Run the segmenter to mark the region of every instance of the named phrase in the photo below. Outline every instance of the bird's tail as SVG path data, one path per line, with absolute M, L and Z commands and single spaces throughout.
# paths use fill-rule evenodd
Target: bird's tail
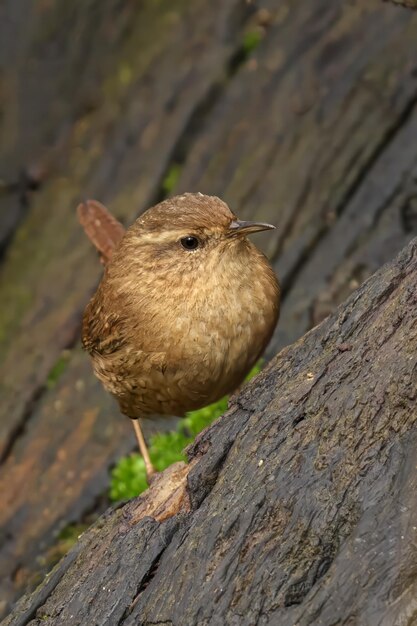
M 104 265 L 109 261 L 115 248 L 123 236 L 125 231 L 124 226 L 110 213 L 106 207 L 99 202 L 94 200 L 88 200 L 79 204 L 77 208 L 77 215 L 80 223 L 83 227 L 88 237 L 99 252 L 101 261 Z

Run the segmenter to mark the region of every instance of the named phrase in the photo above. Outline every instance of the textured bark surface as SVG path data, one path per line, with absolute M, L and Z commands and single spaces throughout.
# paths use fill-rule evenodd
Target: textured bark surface
M 416 578 L 417 346 L 417 239 L 392 262 L 368 281 L 330 317 L 295 344 L 283 350 L 231 403 L 229 411 L 201 435 L 188 453 L 192 462 L 187 479 L 187 498 L 179 498 L 174 515 L 162 521 L 160 512 L 154 517 L 151 507 L 155 485 L 147 494 L 104 516 L 81 540 L 32 596 L 22 600 L 4 626 L 86 625 L 222 624 L 299 626 L 345 624 L 361 626 L 416 624 Z M 180 485 L 184 483 L 184 472 L 180 468 Z
M 348 3 L 338 0 L 244 2 L 240 0 L 146 1 L 140 3 L 99 0 L 87 2 L 7 0 L 0 5 L 0 237 L 3 253 L 0 269 L 0 491 L 0 612 L 6 612 L 15 598 L 51 566 L 47 552 L 62 527 L 93 510 L 108 484 L 108 469 L 115 460 L 135 446 L 130 426 L 92 376 L 91 365 L 78 346 L 81 312 L 102 271 L 75 218 L 75 207 L 84 197 L 95 197 L 108 205 L 125 224 L 163 195 L 165 174 L 175 166 L 180 177 L 171 194 L 186 190 L 219 194 L 241 217 L 276 223 L 276 238 L 258 236 L 285 285 L 282 317 L 267 356 L 295 340 L 321 320 L 417 233 L 417 14 L 377 0 Z M 258 47 L 247 46 L 256 34 Z
M 408 8 L 417 9 L 417 0 L 390 0 L 393 2 L 398 5 L 404 6 Z
M 173 152 L 193 116 L 223 77 L 230 59 L 240 45 L 242 28 L 252 10 L 239 0 L 228 2 L 163 2 L 121 3 L 117 0 L 40 3 L 9 0 L 0 6 L 2 78 L 0 173 L 6 181 L 19 179 L 21 170 L 33 171 L 44 181 L 39 191 L 33 194 L 29 210 L 6 251 L 0 271 L 0 488 L 3 502 L 0 511 L 0 616 L 25 586 L 39 582 L 37 572 L 51 568 L 47 551 L 64 525 L 81 519 L 108 487 L 110 466 L 135 446 L 132 429 L 92 375 L 91 365 L 79 346 L 81 313 L 101 274 L 100 265 L 76 218 L 75 207 L 84 197 L 95 197 L 109 204 L 118 218 L 129 222 L 160 195 L 162 180 Z M 12 217 L 22 212 L 20 187 L 11 194 L 0 195 L 0 214 Z M 70 349 L 63 359 L 62 349 Z

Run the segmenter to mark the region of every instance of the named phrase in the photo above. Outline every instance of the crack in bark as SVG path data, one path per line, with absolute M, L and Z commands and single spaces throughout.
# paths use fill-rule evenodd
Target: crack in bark
M 208 118 L 223 94 L 228 83 L 238 72 L 241 66 L 246 62 L 247 58 L 244 53 L 244 47 L 240 42 L 230 54 L 224 65 L 223 79 L 220 72 L 218 79 L 213 82 L 202 96 L 190 113 L 182 131 L 172 149 L 168 157 L 166 166 L 150 202 L 153 205 L 165 199 L 167 195 L 163 187 L 163 182 L 172 165 L 183 166 L 195 140 L 198 136 L 200 129 Z M 235 10 L 238 16 L 232 20 L 235 24 L 235 28 L 242 29 L 256 10 L 246 2 L 246 6 L 238 5 Z
M 14 220 L 4 234 L 0 234 L 0 263 L 12 242 L 16 232 L 30 208 L 30 196 L 31 192 L 37 191 L 43 182 L 41 178 L 27 168 L 22 168 L 15 180 L 8 182 L 0 180 L 0 196 L 16 195 L 18 206 L 14 216 Z
M 34 592 L 31 598 L 33 602 L 29 604 L 27 610 L 23 609 L 21 614 L 15 619 L 14 626 L 27 626 L 31 620 L 35 619 L 37 612 L 46 602 L 62 579 L 84 548 L 83 542 L 79 541 L 65 557 L 61 561 L 59 565 L 46 577 L 46 581 L 39 590 Z
M 416 10 L 417 8 L 417 0 L 384 0 L 384 2 L 388 2 L 389 1 L 393 3 L 394 4 L 399 5 L 406 8 L 410 8 Z
M 12 453 L 15 445 L 24 434 L 26 432 L 28 424 L 33 414 L 49 390 L 47 382 L 48 376 L 46 374 L 44 381 L 34 388 L 23 409 L 20 418 L 13 429 L 10 432 L 5 443 L 4 448 L 0 456 L 0 467 L 4 464 Z M 81 324 L 81 315 L 79 325 L 75 327 L 69 339 L 61 349 L 61 353 L 64 351 L 70 351 L 74 349 L 79 339 Z
M 154 560 L 151 565 L 147 573 L 141 580 L 138 586 L 135 594 L 131 602 L 124 612 L 121 618 L 117 621 L 117 626 L 122 626 L 125 621 L 131 614 L 140 598 L 141 594 L 144 592 L 155 576 L 157 572 L 160 562 L 164 553 L 170 542 L 163 547 Z M 171 541 L 175 534 L 176 533 L 172 533 Z
M 376 163 L 381 157 L 396 135 L 407 122 L 412 115 L 417 105 L 417 92 L 409 100 L 391 128 L 387 129 L 381 140 L 370 155 L 367 161 L 363 165 L 347 190 L 335 207 L 335 213 L 338 219 L 339 219 L 349 205 L 349 204 Z M 328 232 L 334 227 L 334 223 L 330 224 L 325 224 L 318 230 L 316 234 L 300 253 L 299 258 L 288 273 L 283 282 L 283 288 L 282 295 L 284 299 L 290 290 L 317 247 Z M 272 257 L 272 261 L 276 261 L 280 250 L 278 249 Z M 379 219 L 381 211 L 380 210 L 377 215 Z M 385 209 L 385 203 L 381 210 Z

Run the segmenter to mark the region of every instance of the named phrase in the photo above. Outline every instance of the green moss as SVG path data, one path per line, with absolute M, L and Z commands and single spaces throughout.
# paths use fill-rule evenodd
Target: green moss
M 77 225 L 74 216 L 75 196 L 65 180 L 55 181 L 53 187 L 37 192 L 31 203 L 31 209 L 25 220 L 18 229 L 7 250 L 0 274 L 0 358 L 0 362 L 11 344 L 15 349 L 22 336 L 21 326 L 27 315 L 36 315 L 37 306 L 43 307 L 42 298 L 50 300 L 47 316 L 51 313 L 56 292 L 60 289 L 58 284 L 52 296 L 45 296 L 46 290 L 57 281 L 62 271 L 62 259 L 66 252 L 71 230 L 76 231 Z M 37 329 L 41 326 L 45 316 L 44 312 L 36 324 Z M 60 211 L 51 212 L 50 207 L 55 206 L 59 201 Z
M 134 74 L 132 68 L 129 64 L 125 63 L 119 67 L 118 77 L 120 82 L 122 86 L 127 86 L 132 82 Z
M 2 299 L 3 304 L 0 314 L 0 344 L 7 344 L 14 330 L 24 313 L 30 306 L 32 302 L 32 292 L 24 285 L 12 283 L 10 280 L 10 283 L 5 285 L 4 290 L 0 284 L 0 294 L 6 293 L 7 298 Z
M 58 536 L 58 541 L 64 542 L 71 547 L 77 542 L 80 536 L 89 526 L 89 524 L 84 524 L 80 523 L 76 524 L 69 524 L 62 529 Z
M 137 454 L 132 454 L 128 456 L 121 458 L 111 473 L 111 480 L 109 498 L 113 501 L 127 500 L 145 491 L 147 487 L 144 462 L 141 456 Z
M 178 164 L 174 163 L 169 168 L 162 183 L 162 189 L 165 196 L 168 196 L 175 188 L 179 180 L 182 167 Z
M 251 30 L 253 31 L 248 31 L 244 34 L 242 44 L 242 48 L 244 53 L 246 57 L 250 55 L 259 45 L 262 39 L 262 34 L 260 30 Z
M 47 378 L 46 382 L 46 386 L 51 390 L 55 386 L 67 367 L 69 360 L 70 353 L 68 351 L 64 351 L 54 365 L 50 371 Z
M 42 570 L 46 567 L 49 569 L 59 562 L 62 557 L 66 555 L 71 548 L 76 544 L 81 534 L 88 529 L 91 523 L 91 519 L 88 523 L 71 523 L 64 527 L 59 534 L 54 545 L 49 548 L 45 554 L 37 557 L 37 564 Z M 32 585 L 41 581 L 43 577 L 43 573 L 39 570 L 35 575 L 31 582 Z M 39 576 L 39 581 L 37 579 Z
M 184 448 L 194 440 L 195 436 L 226 411 L 227 407 L 227 398 L 223 398 L 217 402 L 199 410 L 188 413 L 185 419 L 180 421 L 175 431 L 167 433 L 160 433 L 153 436 L 150 441 L 149 450 L 152 461 L 157 471 L 162 471 L 173 463 L 186 460 Z M 142 458 L 137 452 L 122 458 L 111 472 L 110 499 L 114 501 L 126 500 L 135 497 L 147 489 L 145 466 Z M 258 373 L 261 368 L 259 363 L 252 370 L 246 379 L 249 379 Z

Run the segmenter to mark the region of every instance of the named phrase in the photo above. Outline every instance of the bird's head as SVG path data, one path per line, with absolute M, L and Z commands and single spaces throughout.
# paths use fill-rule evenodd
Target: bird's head
M 199 266 L 214 267 L 216 263 L 228 257 L 239 255 L 248 246 L 247 235 L 258 232 L 276 228 L 272 225 L 259 222 L 240 221 L 223 201 L 216 197 L 195 193 L 187 193 L 164 201 L 143 213 L 130 228 L 125 236 L 124 246 L 128 246 L 131 254 L 136 250 L 142 264 L 145 259 L 157 266 L 164 263 L 166 267 L 174 266 L 185 271 L 190 268 Z

